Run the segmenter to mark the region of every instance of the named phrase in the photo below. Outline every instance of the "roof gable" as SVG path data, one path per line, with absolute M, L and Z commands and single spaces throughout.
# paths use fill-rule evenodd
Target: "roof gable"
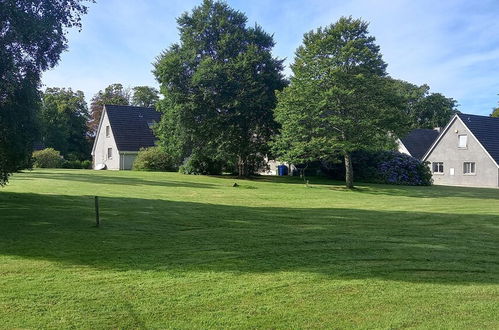
M 160 113 L 153 108 L 113 105 L 104 105 L 114 137 L 116 145 L 119 151 L 138 151 L 142 148 L 151 147 L 155 145 L 156 138 L 153 133 L 149 125 L 152 122 L 159 122 L 160 118 Z
M 467 114 L 458 114 L 459 119 L 464 123 L 479 142 L 494 161 L 499 167 L 499 118 Z
M 400 140 L 409 153 L 414 157 L 418 159 L 422 159 L 425 154 L 438 137 L 440 133 L 434 129 L 415 129 L 402 138 Z

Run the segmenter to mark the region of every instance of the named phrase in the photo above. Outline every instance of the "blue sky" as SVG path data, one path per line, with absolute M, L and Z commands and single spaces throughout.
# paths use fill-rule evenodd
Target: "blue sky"
M 427 83 L 433 92 L 440 92 L 459 101 L 461 112 L 488 115 L 499 100 L 499 1 L 491 0 L 470 1 L 466 0 L 348 0 L 254 0 L 250 1 L 228 0 L 230 6 L 246 13 L 251 25 L 256 22 L 268 32 L 274 34 L 276 45 L 274 52 L 275 56 L 286 59 L 286 74 L 291 74 L 288 65 L 293 59 L 295 49 L 300 45 L 304 32 L 332 23 L 342 16 L 359 17 L 370 22 L 370 31 L 376 38 L 388 67 L 388 71 L 392 77 L 418 84 Z M 141 85 L 158 86 L 151 72 L 154 59 L 170 45 L 178 41 L 176 17 L 198 5 L 201 1 L 183 0 L 96 0 L 83 20 L 82 32 L 74 30 L 69 33 L 69 48 L 62 56 L 58 66 L 43 75 L 44 87 L 70 87 L 84 92 L 88 100 L 98 91 L 110 84 L 119 82 L 130 87 Z

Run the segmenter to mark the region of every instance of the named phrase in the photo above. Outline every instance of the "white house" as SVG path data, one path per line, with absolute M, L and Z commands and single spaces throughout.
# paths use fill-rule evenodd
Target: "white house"
M 422 158 L 422 160 L 430 162 L 435 184 L 482 187 L 499 187 L 499 118 L 466 114 L 457 114 L 452 119 Z
M 138 152 L 141 148 L 154 147 L 156 139 L 151 129 L 152 125 L 160 120 L 160 114 L 153 108 L 136 107 L 130 106 L 105 105 L 103 110 L 92 150 L 93 168 L 104 166 L 108 169 L 115 170 L 128 170 L 132 169 L 133 163 Z

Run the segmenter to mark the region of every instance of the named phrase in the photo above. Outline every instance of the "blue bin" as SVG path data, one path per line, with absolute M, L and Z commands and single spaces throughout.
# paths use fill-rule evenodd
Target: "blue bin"
M 285 165 L 278 165 L 277 168 L 277 175 L 280 176 L 284 176 L 288 175 L 288 167 Z

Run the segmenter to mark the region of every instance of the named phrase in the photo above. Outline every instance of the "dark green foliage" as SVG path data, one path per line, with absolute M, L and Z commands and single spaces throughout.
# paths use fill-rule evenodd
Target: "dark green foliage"
M 0 187 L 7 182 L 9 174 L 31 166 L 31 155 L 33 148 L 34 139 L 37 134 L 38 127 L 35 124 L 36 111 L 39 107 L 38 77 L 27 77 L 20 82 L 5 99 L 0 100 Z
M 60 151 L 65 158 L 82 160 L 89 158 L 90 152 L 90 144 L 87 138 L 87 122 L 89 117 L 88 111 L 83 92 L 79 91 L 73 92 L 71 88 L 67 89 L 61 88 L 48 88 L 43 94 L 42 105 L 40 114 L 41 136 L 41 140 L 46 147 L 50 147 Z
M 153 87 L 145 86 L 137 86 L 133 88 L 133 94 L 131 103 L 133 106 L 148 107 L 154 107 L 159 99 L 159 91 Z
M 410 123 L 411 128 L 426 128 L 445 127 L 454 114 L 458 113 L 457 106 L 457 101 L 451 98 L 448 98 L 439 93 L 429 93 L 430 87 L 427 85 L 418 86 L 401 80 L 392 79 L 394 89 L 405 99 L 407 105 L 406 110 L 406 114 Z
M 394 91 L 391 81 L 386 76 L 386 64 L 383 60 L 379 48 L 375 43 L 375 38 L 369 35 L 366 22 L 344 17 L 334 24 L 305 34 L 302 46 L 297 49 L 295 60 L 292 66 L 293 74 L 290 85 L 277 95 L 279 102 L 275 112 L 275 118 L 282 128 L 274 143 L 274 151 L 281 160 L 292 163 L 306 163 L 318 160 L 322 161 L 344 157 L 346 170 L 346 185 L 353 188 L 353 171 L 350 160 L 350 154 L 356 150 L 367 149 L 381 149 L 393 140 L 391 133 L 400 134 L 406 131 L 409 125 L 404 115 L 404 99 Z
M 247 175 L 256 167 L 254 162 L 268 151 L 267 143 L 276 129 L 276 124 L 273 119 L 272 111 L 276 103 L 275 91 L 283 88 L 285 81 L 281 75 L 282 61 L 273 57 L 271 53 L 274 43 L 272 36 L 263 31 L 259 26 L 246 27 L 247 18 L 244 14 L 232 9 L 226 3 L 206 0 L 190 13 L 186 13 L 179 18 L 180 42 L 173 45 L 161 54 L 156 63 L 154 73 L 160 84 L 164 99 L 158 103 L 158 108 L 164 115 L 156 130 L 161 146 L 171 154 L 182 160 L 192 154 L 210 155 L 214 163 L 229 163 L 239 175 Z
M 354 178 L 357 181 L 375 183 L 381 183 L 407 185 L 432 185 L 432 175 L 429 166 L 415 158 L 398 152 L 390 151 L 357 151 L 352 153 L 352 162 L 355 169 Z M 329 177 L 336 179 L 344 178 L 345 164 L 341 162 L 322 162 L 322 171 Z
M 65 160 L 62 165 L 61 167 L 63 168 L 72 169 L 91 169 L 92 167 L 92 162 L 89 160 Z
M 173 157 L 172 157 L 162 149 L 158 147 L 151 147 L 149 148 L 142 148 L 139 152 L 134 162 L 133 167 L 134 170 L 151 171 L 176 171 L 178 167 Z
M 220 160 L 215 160 L 211 157 L 206 156 L 198 153 L 194 153 L 189 156 L 179 168 L 179 172 L 183 174 L 202 175 L 218 175 L 222 174 L 224 168 L 227 164 Z
M 45 148 L 45 149 L 38 151 L 33 152 L 34 167 L 39 168 L 59 168 L 63 167 L 64 162 L 65 162 L 63 157 L 60 152 L 51 148 Z
M 59 60 L 61 52 L 67 48 L 67 41 L 65 28 L 74 27 L 80 27 L 80 15 L 85 14 L 87 9 L 82 0 L 58 0 L 48 1 L 44 0 L 12 1 L 0 1 L 0 156 L 0 186 L 6 182 L 9 174 L 29 166 L 29 161 L 36 132 L 35 122 L 36 112 L 39 106 L 39 95 L 37 90 L 39 86 L 41 72 L 53 67 Z

